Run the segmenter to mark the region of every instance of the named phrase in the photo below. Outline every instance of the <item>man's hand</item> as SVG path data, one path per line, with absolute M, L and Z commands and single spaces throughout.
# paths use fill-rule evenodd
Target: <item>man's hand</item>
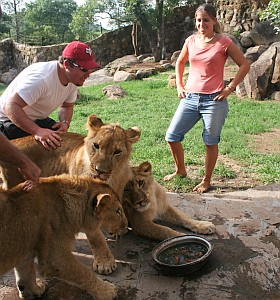
M 34 186 L 34 181 L 30 180 L 26 180 L 23 184 L 22 187 L 25 192 L 29 192 Z
M 19 171 L 22 175 L 25 180 L 27 180 L 38 181 L 41 171 L 39 167 L 25 156 L 22 156 L 22 161 L 19 165 L 18 167 Z
M 52 126 L 52 128 L 58 132 L 67 132 L 69 127 L 69 123 L 67 122 L 55 122 L 57 123 Z
M 34 135 L 35 140 L 39 141 L 47 150 L 51 150 L 51 148 L 55 150 L 56 149 L 61 146 L 61 143 L 62 139 L 56 132 L 49 129 L 39 127 L 35 134 Z
M 20 172 L 25 180 L 25 181 L 23 184 L 23 190 L 28 192 L 29 191 L 33 188 L 34 184 L 38 182 L 41 172 L 40 168 L 34 163 L 29 159 L 22 153 L 21 158 L 21 162 L 18 167 L 19 172 Z

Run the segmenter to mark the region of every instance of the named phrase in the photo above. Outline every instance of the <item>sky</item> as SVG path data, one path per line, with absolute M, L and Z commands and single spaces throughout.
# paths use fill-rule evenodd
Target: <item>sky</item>
M 85 0 L 75 0 L 75 2 L 79 5 L 81 5 L 85 3 Z

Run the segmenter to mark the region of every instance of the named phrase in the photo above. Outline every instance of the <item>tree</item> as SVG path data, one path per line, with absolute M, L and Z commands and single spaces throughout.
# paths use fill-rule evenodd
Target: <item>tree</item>
M 3 16 L 4 20 L 3 20 L 6 27 L 4 27 L 10 31 L 11 28 L 12 29 L 15 31 L 16 41 L 19 42 L 20 38 L 20 33 L 21 21 L 20 12 L 23 2 L 22 0 L 6 0 L 8 1 L 3 1 L 3 7 L 7 12 L 11 14 L 11 17 L 7 17 Z
M 32 36 L 33 38 L 37 38 L 37 41 L 42 39 L 42 44 L 53 44 L 59 42 L 63 42 L 72 40 L 74 36 L 69 28 L 69 24 L 71 23 L 72 19 L 72 14 L 77 10 L 77 3 L 73 0 L 38 0 L 26 4 L 26 8 L 24 10 L 24 15 L 25 21 L 23 30 L 24 35 L 28 36 Z
M 3 12 L 1 9 L 1 5 L 0 7 L 0 11 L 1 11 L 0 16 L 0 39 L 6 38 L 10 34 L 10 30 L 12 22 L 12 20 L 7 13 Z
M 172 15 L 173 9 L 177 6 L 181 5 L 185 5 L 193 3 L 201 3 L 205 1 L 195 1 L 166 0 L 144 1 L 146 0 L 125 0 L 125 9 L 126 15 L 130 15 L 130 18 L 134 24 L 133 29 L 132 35 L 133 39 L 133 44 L 136 45 L 135 41 L 137 38 L 134 33 L 136 25 L 142 26 L 141 27 L 148 38 L 149 45 L 154 56 L 156 61 L 158 61 L 164 57 L 165 53 L 164 38 L 165 40 L 164 31 L 164 25 L 165 21 Z M 137 54 L 137 48 L 135 52 Z
M 270 1 L 267 7 L 262 11 L 260 15 L 260 19 L 261 21 L 268 20 L 273 25 L 275 29 L 278 34 L 280 33 L 280 1 L 278 0 L 270 0 Z
M 205 2 L 201 0 L 153 0 L 155 1 L 147 0 L 127 0 L 121 1 L 107 0 L 103 0 L 101 8 L 109 15 L 111 19 L 118 27 L 123 25 L 132 24 L 132 42 L 135 50 L 135 54 L 138 56 L 140 44 L 138 43 L 139 33 L 144 32 L 148 40 L 149 46 L 157 62 L 164 57 L 164 22 L 172 15 L 174 7 L 181 5 L 197 4 Z M 100 3 L 102 1 L 96 1 L 96 3 Z
M 95 23 L 97 23 L 96 16 L 96 12 L 99 12 L 99 7 L 97 1 L 93 0 L 89 0 L 83 5 L 78 7 L 74 14 L 73 15 L 72 21 L 69 25 L 69 27 L 73 33 L 75 37 L 75 39 L 80 40 L 86 41 L 94 39 L 99 33 L 99 26 Z

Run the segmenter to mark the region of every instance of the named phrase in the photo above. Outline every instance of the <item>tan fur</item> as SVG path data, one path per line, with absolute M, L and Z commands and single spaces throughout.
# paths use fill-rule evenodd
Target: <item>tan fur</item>
M 101 119 L 94 115 L 88 116 L 87 125 L 88 133 L 86 137 L 80 134 L 74 133 L 61 133 L 62 141 L 61 146 L 55 150 L 47 150 L 31 136 L 10 141 L 34 161 L 41 169 L 41 176 L 46 177 L 65 173 L 72 175 L 83 175 L 98 178 L 108 182 L 118 194 L 121 197 L 125 185 L 131 176 L 129 159 L 132 149 L 132 144 L 138 141 L 140 137 L 140 130 L 136 127 L 125 129 L 116 124 L 104 124 Z M 0 173 L 3 179 L 3 187 L 7 189 L 16 185 L 24 180 L 16 167 L 1 162 Z
M 41 177 L 46 177 L 65 173 L 72 175 L 82 175 L 101 179 L 107 182 L 116 192 L 121 199 L 125 184 L 132 176 L 129 159 L 132 149 L 132 144 L 138 141 L 140 137 L 140 130 L 136 127 L 125 129 L 115 124 L 104 124 L 101 119 L 94 115 L 88 116 L 87 125 L 88 133 L 86 137 L 80 134 L 74 133 L 61 133 L 62 140 L 61 147 L 55 150 L 47 150 L 31 136 L 18 139 L 11 141 L 42 169 Z M 93 267 L 96 272 L 108 274 L 112 272 L 117 266 L 112 254 L 104 254 L 99 251 L 99 246 L 94 237 L 88 232 L 87 237 L 91 245 L 95 258 Z M 23 177 L 14 166 L 1 162 L 0 171 L 0 175 L 3 179 L 3 186 L 7 189 L 12 187 L 23 181 Z
M 39 183 L 29 192 L 23 192 L 21 184 L 7 191 L 0 190 L 0 276 L 14 267 L 20 297 L 32 298 L 43 294 L 45 289 L 43 282 L 36 278 L 34 258 L 38 257 L 38 271 L 42 276 L 55 277 L 65 280 L 85 290 L 97 299 L 109 300 L 115 298 L 117 293 L 115 285 L 104 281 L 95 276 L 90 269 L 77 261 L 71 252 L 75 235 L 80 231 L 85 232 L 90 231 L 97 241 L 100 251 L 108 253 L 108 247 L 100 228 L 103 219 L 111 220 L 107 230 L 117 235 L 126 228 L 127 222 L 119 198 L 109 185 L 95 179 L 72 177 L 68 175 L 61 175 L 47 178 L 41 178 Z
M 211 234 L 215 232 L 215 227 L 211 222 L 205 221 L 200 221 L 192 219 L 182 212 L 169 204 L 164 188 L 153 179 L 152 172 L 152 168 L 150 162 L 145 162 L 136 167 L 132 168 L 134 174 L 133 179 L 128 182 L 122 199 L 123 207 L 133 232 L 141 236 L 157 240 L 163 240 L 175 236 L 181 236 L 186 234 L 174 230 L 168 227 L 154 223 L 157 218 L 175 225 L 182 226 L 195 232 L 203 234 Z

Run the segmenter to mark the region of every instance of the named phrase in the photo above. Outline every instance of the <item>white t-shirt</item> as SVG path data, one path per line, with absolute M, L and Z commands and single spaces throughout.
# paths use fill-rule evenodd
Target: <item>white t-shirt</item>
M 0 99 L 0 121 L 8 120 L 3 110 L 5 104 L 13 93 L 15 92 L 28 104 L 23 109 L 28 117 L 33 120 L 46 118 L 55 110 L 65 102 L 72 103 L 77 99 L 77 86 L 72 83 L 68 83 L 66 87 L 59 81 L 57 61 L 50 61 L 48 62 L 43 62 L 35 63 L 29 66 L 22 71 L 10 84 L 1 96 Z

